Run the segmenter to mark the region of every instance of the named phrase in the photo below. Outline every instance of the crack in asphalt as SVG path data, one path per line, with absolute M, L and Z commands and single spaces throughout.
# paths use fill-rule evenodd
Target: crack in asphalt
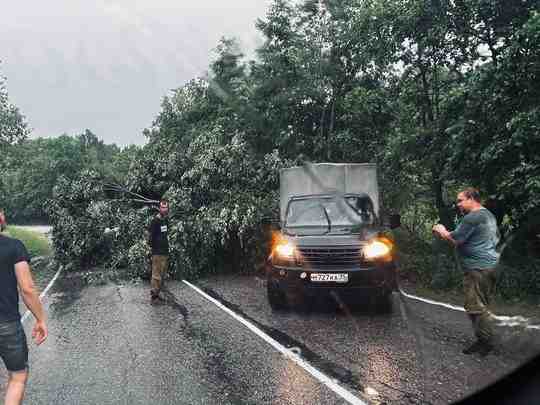
M 352 371 L 325 359 L 311 350 L 303 343 L 291 337 L 285 333 L 277 329 L 261 323 L 244 312 L 239 305 L 230 302 L 225 299 L 218 293 L 208 287 L 202 287 L 202 290 L 225 306 L 248 320 L 262 330 L 268 335 L 290 350 L 294 350 L 297 354 L 300 350 L 300 356 L 310 363 L 326 373 L 330 376 L 346 384 L 355 390 L 363 392 L 365 387 L 360 383 L 359 378 L 352 373 Z
M 189 322 L 189 312 L 185 306 L 181 304 L 171 292 L 165 287 L 162 289 L 162 293 L 166 298 L 165 303 L 175 309 L 181 314 L 183 318 L 185 323 L 188 324 Z
M 220 346 L 216 345 L 214 339 L 205 331 L 189 323 L 189 311 L 184 305 L 180 303 L 176 296 L 163 285 L 161 293 L 164 297 L 163 304 L 171 307 L 179 312 L 182 316 L 185 323 L 184 336 L 199 341 L 204 349 L 204 356 L 203 361 L 209 373 L 224 383 L 223 389 L 226 391 L 225 395 L 227 400 L 234 404 L 239 403 L 247 403 L 242 394 L 249 392 L 249 387 L 244 383 L 233 377 L 234 375 L 234 367 L 232 368 L 227 366 L 227 353 Z
M 129 355 L 129 362 L 125 366 L 122 380 L 122 388 L 123 396 L 128 397 L 131 395 L 128 389 L 128 384 L 130 380 L 130 375 L 131 371 L 136 369 L 137 362 L 139 356 L 137 352 L 132 346 L 130 342 L 126 337 L 128 335 L 128 331 L 125 330 L 125 326 L 123 322 L 119 322 L 120 326 L 123 330 L 122 336 L 124 341 L 124 345 L 127 347 Z M 120 292 L 121 286 L 116 285 L 116 292 L 121 302 L 120 308 L 123 314 L 124 304 L 123 306 L 124 298 Z
M 233 404 L 246 403 L 246 401 L 242 394 L 249 393 L 249 386 L 237 378 L 235 378 L 235 367 L 228 366 L 227 357 L 227 352 L 215 343 L 215 338 L 205 331 L 200 328 L 191 326 L 185 331 L 185 336 L 199 341 L 204 349 L 204 356 L 203 361 L 208 372 L 219 379 L 225 385 L 221 388 L 226 390 L 226 394 L 227 400 L 232 401 Z

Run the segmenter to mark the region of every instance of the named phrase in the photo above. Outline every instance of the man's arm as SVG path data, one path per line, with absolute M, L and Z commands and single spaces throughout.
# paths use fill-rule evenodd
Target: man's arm
M 19 289 L 24 303 L 34 316 L 36 319 L 36 325 L 34 326 L 32 334 L 37 344 L 41 344 L 46 339 L 48 334 L 45 322 L 45 314 L 41 302 L 40 302 L 38 293 L 33 280 L 28 262 L 24 261 L 21 261 L 15 264 L 15 272 Z
M 454 231 L 450 232 L 446 229 L 444 225 L 440 224 L 435 225 L 432 229 L 433 232 L 443 239 L 446 240 L 456 247 L 466 242 L 471 236 L 475 232 L 476 224 L 471 219 L 466 216 Z

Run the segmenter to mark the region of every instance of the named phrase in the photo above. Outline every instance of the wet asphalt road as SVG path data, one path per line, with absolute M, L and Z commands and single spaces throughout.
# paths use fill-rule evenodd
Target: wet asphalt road
M 167 303 L 155 306 L 149 304 L 148 286 L 144 284 L 109 285 L 84 287 L 78 277 L 68 275 L 59 279 L 49 299 L 50 337 L 42 347 L 31 346 L 31 378 L 25 403 L 34 404 L 249 404 L 267 403 L 284 404 L 343 403 L 337 396 L 216 307 L 183 284 L 174 285 L 174 295 L 166 293 Z M 26 326 L 28 335 L 31 321 Z
M 264 280 L 258 277 L 223 276 L 201 281 L 198 284 L 246 317 L 255 321 L 270 334 L 287 346 L 300 347 L 302 356 L 327 374 L 344 383 L 352 392 L 361 393 L 373 401 L 391 404 L 422 403 L 445 404 L 458 400 L 494 382 L 540 352 L 540 330 L 525 330 L 524 325 L 500 326 L 497 322 L 498 352 L 484 358 L 463 355 L 460 350 L 474 341 L 470 323 L 464 313 L 406 298 L 398 293 L 394 293 L 391 314 L 383 314 L 375 312 L 367 299 L 358 301 L 331 299 L 310 302 L 308 308 L 283 313 L 271 311 L 266 301 Z M 540 318 L 531 323 L 540 324 Z
M 342 404 L 347 402 L 237 321 L 182 282 L 168 282 L 165 304 L 149 306 L 148 286 L 145 282 L 86 286 L 77 274 L 64 274 L 58 280 L 46 301 L 49 317 L 50 338 L 42 347 L 30 346 L 31 377 L 26 398 L 28 404 L 294 404 Z M 393 298 L 393 312 L 389 314 L 374 313 L 367 303 L 336 302 L 333 298 L 312 303 L 308 309 L 285 312 L 273 312 L 266 302 L 264 280 L 257 277 L 226 276 L 196 282 L 205 291 L 256 325 L 286 347 L 294 349 L 301 357 L 365 401 L 393 404 L 420 403 L 449 403 L 488 384 L 507 373 L 540 350 L 538 331 L 528 331 L 518 327 L 499 327 L 500 353 L 483 358 L 461 355 L 461 348 L 472 340 L 469 324 L 462 313 L 403 298 L 397 293 Z M 29 336 L 32 319 L 24 324 Z M 5 373 L 1 371 L 0 380 L 5 383 Z

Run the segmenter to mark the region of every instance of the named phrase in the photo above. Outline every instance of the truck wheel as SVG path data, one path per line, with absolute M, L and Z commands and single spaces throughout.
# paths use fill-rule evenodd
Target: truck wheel
M 288 305 L 286 296 L 284 292 L 271 280 L 267 280 L 267 295 L 268 301 L 272 309 L 278 311 L 283 311 L 288 309 Z

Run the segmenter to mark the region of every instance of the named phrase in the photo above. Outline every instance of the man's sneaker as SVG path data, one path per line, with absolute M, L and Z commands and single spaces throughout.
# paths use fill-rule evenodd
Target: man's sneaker
M 160 294 L 152 294 L 151 297 L 151 303 L 154 304 L 158 303 L 162 303 L 166 302 L 166 299 Z
M 463 350 L 462 353 L 467 355 L 478 352 L 482 348 L 483 344 L 484 343 L 480 341 L 476 341 L 471 345 Z
M 155 294 L 151 294 L 151 300 L 150 300 L 152 305 L 159 303 L 160 299 L 159 295 Z
M 472 344 L 472 345 L 468 347 L 463 350 L 463 354 L 470 355 L 468 354 L 478 353 L 481 357 L 485 357 L 488 354 L 493 351 L 494 347 L 491 343 L 481 341 L 477 341 Z

